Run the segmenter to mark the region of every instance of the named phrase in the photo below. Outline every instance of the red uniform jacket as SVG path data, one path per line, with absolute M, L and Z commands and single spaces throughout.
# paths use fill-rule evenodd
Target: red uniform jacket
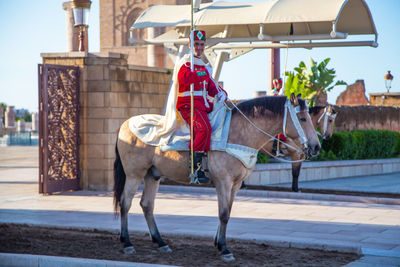
M 211 79 L 207 69 L 201 65 L 194 65 L 194 72 L 191 72 L 190 63 L 185 63 L 187 64 L 182 65 L 178 73 L 179 89 L 179 95 L 186 92 L 187 96 L 180 96 L 178 95 L 176 108 L 178 109 L 183 106 L 187 104 L 190 109 L 190 86 L 193 82 L 195 92 L 202 92 L 205 86 L 206 91 L 206 95 L 213 97 L 218 93 L 216 86 Z M 213 110 L 213 104 L 207 100 L 209 107 L 206 106 L 204 96 L 194 95 L 194 107 L 199 110 L 205 111 L 208 113 Z M 219 89 L 222 90 L 226 93 L 222 88 Z

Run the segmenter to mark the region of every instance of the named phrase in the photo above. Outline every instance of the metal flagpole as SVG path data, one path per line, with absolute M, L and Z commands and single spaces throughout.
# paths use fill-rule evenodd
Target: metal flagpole
M 190 122 L 190 143 L 191 171 L 190 177 L 191 181 L 190 182 L 191 184 L 196 183 L 196 177 L 194 173 L 194 160 L 193 139 L 193 129 L 194 107 L 194 86 L 193 82 L 190 86 L 191 105 Z M 194 44 L 194 33 L 193 12 L 193 6 L 194 0 L 191 0 L 191 25 L 190 36 L 191 58 L 191 72 L 195 71 L 194 70 L 194 54 L 193 50 Z

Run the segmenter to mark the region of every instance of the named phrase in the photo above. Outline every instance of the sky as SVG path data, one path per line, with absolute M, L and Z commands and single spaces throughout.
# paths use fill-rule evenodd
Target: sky
M 1 61 L 0 68 L 0 101 L 17 109 L 25 108 L 31 111 L 37 111 L 38 103 L 38 66 L 42 61 L 39 53 L 66 52 L 66 32 L 65 11 L 61 8 L 64 1 L 54 0 L 16 0 L 10 1 L 0 0 L 0 29 L 2 29 L 0 48 Z M 379 93 L 386 92 L 384 76 L 389 69 L 394 77 L 391 92 L 400 92 L 400 0 L 366 0 L 372 14 L 378 34 L 378 48 L 364 47 L 316 48 L 310 50 L 304 49 L 281 49 L 281 69 L 282 73 L 287 59 L 286 70 L 290 71 L 302 61 L 308 64 L 311 57 L 319 63 L 326 58 L 332 58 L 327 67 L 336 69 L 337 80 L 343 80 L 349 84 L 353 84 L 356 80 L 363 79 L 365 84 L 367 97 L 372 93 Z M 230 99 L 244 99 L 253 97 L 253 92 L 267 90 L 269 86 L 269 78 L 270 53 L 269 49 L 256 50 L 224 64 L 220 78 L 224 83 L 224 88 L 228 91 Z M 89 52 L 100 52 L 99 0 L 92 0 L 91 12 L 89 22 Z M 339 94 L 345 90 L 347 86 L 336 86 L 328 95 L 328 101 L 334 104 Z M 363 36 L 362 40 L 373 40 L 372 36 Z

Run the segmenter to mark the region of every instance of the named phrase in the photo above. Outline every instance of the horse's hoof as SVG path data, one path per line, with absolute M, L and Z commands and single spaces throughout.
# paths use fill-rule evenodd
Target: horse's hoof
M 230 254 L 221 255 L 221 257 L 222 261 L 226 262 L 226 263 L 235 261 L 235 259 L 232 253 L 228 253 Z
M 168 247 L 170 246 L 166 245 L 162 247 L 159 247 L 159 251 L 165 253 L 170 253 L 173 251 Z
M 130 247 L 125 247 L 123 250 L 124 254 L 129 254 L 129 255 L 133 254 L 137 253 L 136 252 L 133 246 L 128 246 Z

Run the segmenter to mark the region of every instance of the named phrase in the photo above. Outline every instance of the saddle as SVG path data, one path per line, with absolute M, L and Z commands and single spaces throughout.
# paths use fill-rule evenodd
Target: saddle
M 227 143 L 232 113 L 230 108 L 223 102 L 214 101 L 214 110 L 210 113 L 208 115 L 212 129 L 211 142 L 210 151 L 223 151 L 239 159 L 246 168 L 253 168 L 256 162 L 258 150 L 252 148 L 240 145 Z M 179 122 L 177 127 L 173 133 L 167 138 L 156 140 L 153 137 L 150 141 L 148 138 L 155 130 L 155 126 L 153 125 L 165 119 L 164 116 L 155 114 L 146 114 L 132 117 L 129 120 L 129 128 L 140 140 L 149 145 L 159 146 L 161 151 L 189 151 L 190 133 L 190 127 L 185 123 Z

